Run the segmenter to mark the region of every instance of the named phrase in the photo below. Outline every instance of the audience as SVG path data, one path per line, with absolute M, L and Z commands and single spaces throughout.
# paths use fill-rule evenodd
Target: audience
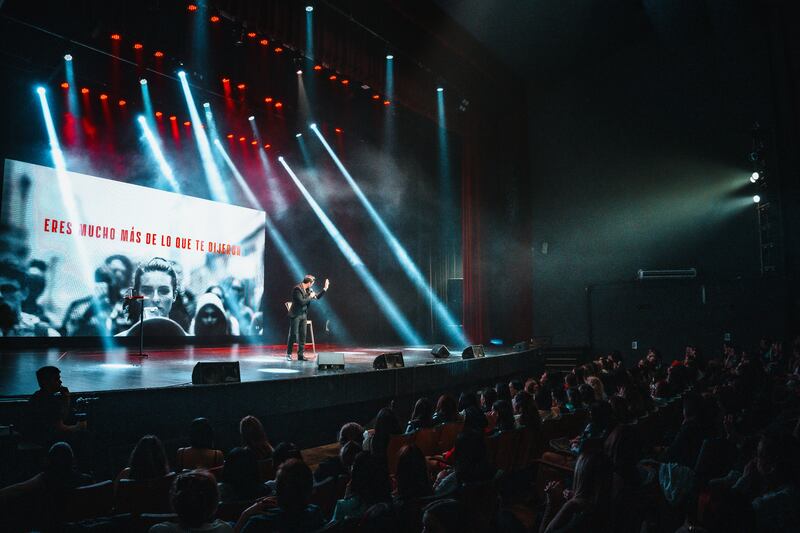
M 393 410 L 389 408 L 383 408 L 379 412 L 376 418 L 374 431 L 365 433 L 362 446 L 363 450 L 371 453 L 373 457 L 385 462 L 389 441 L 393 435 L 400 435 L 402 431 L 400 424 Z
M 213 518 L 218 506 L 219 494 L 214 477 L 207 472 L 200 470 L 195 470 L 178 475 L 174 482 L 170 496 L 171 504 L 178 518 L 178 522 L 164 522 L 157 524 L 150 528 L 150 533 L 176 533 L 188 531 L 198 531 L 218 533 L 230 533 L 234 529 L 224 521 Z
M 250 448 L 238 447 L 231 450 L 225 459 L 222 480 L 218 485 L 221 502 L 247 501 L 268 495 L 268 490 L 260 478 L 257 457 Z
M 414 407 L 411 417 L 407 424 L 405 433 L 412 433 L 420 429 L 432 427 L 434 425 L 433 418 L 433 407 L 429 399 L 424 397 L 417 400 Z
M 37 382 L 40 388 L 32 394 L 28 401 L 28 412 L 24 429 L 25 437 L 32 442 L 47 446 L 58 440 L 70 440 L 72 434 L 86 429 L 86 423 L 82 421 L 74 424 L 67 424 L 71 408 L 70 391 L 62 384 L 60 370 L 53 366 L 43 366 L 36 371 Z
M 391 502 L 391 484 L 388 473 L 383 463 L 368 452 L 362 452 L 356 456 L 352 466 L 351 479 L 344 498 L 337 501 L 333 514 L 332 521 L 360 518 L 369 507 L 379 502 Z
M 190 447 L 177 449 L 177 467 L 180 471 L 184 469 L 189 470 L 199 468 L 214 468 L 223 465 L 223 452 L 214 448 L 214 431 L 209 420 L 201 417 L 192 421 L 189 430 L 189 435 Z
M 253 416 L 245 416 L 240 422 L 240 431 L 242 446 L 253 451 L 258 460 L 265 460 L 272 457 L 273 449 L 267 437 L 263 426 L 259 419 Z
M 330 477 L 349 476 L 350 469 L 356 455 L 362 451 L 361 445 L 364 431 L 362 426 L 354 422 L 350 422 L 343 425 L 340 429 L 337 439 L 340 447 L 339 453 L 334 457 L 326 459 L 320 463 L 314 473 L 314 481 L 318 483 Z
M 153 435 L 146 435 L 139 440 L 131 453 L 127 467 L 123 469 L 117 477 L 117 479 L 146 480 L 159 478 L 168 475 L 170 471 L 163 445 L 158 437 Z
M 456 422 L 460 421 L 456 400 L 450 394 L 444 394 L 439 397 L 433 417 L 433 422 L 435 425 L 445 423 Z

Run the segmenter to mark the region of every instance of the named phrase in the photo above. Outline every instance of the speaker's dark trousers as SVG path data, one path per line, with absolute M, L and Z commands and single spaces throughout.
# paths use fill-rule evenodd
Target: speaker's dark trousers
M 287 355 L 291 355 L 294 343 L 297 342 L 298 346 L 297 352 L 300 359 L 303 356 L 306 338 L 307 328 L 307 314 L 303 314 L 296 317 L 289 317 L 289 331 L 287 343 Z

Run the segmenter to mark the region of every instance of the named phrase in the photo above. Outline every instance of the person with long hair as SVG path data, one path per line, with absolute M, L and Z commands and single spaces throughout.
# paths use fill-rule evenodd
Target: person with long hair
M 541 522 L 540 533 L 549 533 L 557 531 L 586 532 L 604 532 L 611 531 L 609 497 L 610 499 L 611 469 L 605 456 L 601 452 L 593 451 L 580 454 L 574 470 L 572 491 L 562 491 L 561 482 L 549 482 L 545 488 L 546 500 L 544 514 Z
M 429 496 L 433 494 L 432 484 L 428 469 L 427 461 L 421 450 L 417 447 L 413 445 L 408 445 L 401 448 L 398 455 L 397 471 L 396 476 L 397 485 L 396 498 L 398 502 L 407 502 L 419 498 Z
M 387 449 L 392 435 L 398 435 L 402 433 L 402 429 L 398 420 L 393 410 L 389 408 L 382 408 L 377 415 L 373 433 L 367 432 L 362 446 L 365 451 L 369 451 L 374 457 L 382 460 L 386 460 Z
M 239 430 L 243 447 L 252 450 L 258 460 L 263 460 L 272 458 L 273 448 L 268 439 L 264 428 L 259 419 L 251 415 L 247 415 L 240 421 Z
M 141 437 L 132 451 L 128 462 L 128 466 L 121 471 L 116 479 L 146 480 L 159 478 L 168 475 L 170 471 L 163 445 L 159 438 L 154 435 L 146 435 Z
M 417 400 L 414 407 L 411 418 L 408 422 L 406 429 L 406 433 L 412 433 L 420 429 L 432 427 L 434 425 L 433 420 L 433 406 L 428 398 L 423 397 Z
M 177 465 L 178 469 L 212 468 L 223 465 L 223 455 L 221 450 L 214 449 L 214 431 L 209 420 L 201 417 L 193 420 L 190 426 L 189 433 L 190 446 L 178 449 L 177 454 Z
M 333 513 L 332 521 L 336 521 L 360 517 L 372 505 L 382 502 L 391 502 L 391 482 L 385 466 L 368 452 L 361 452 L 356 457 L 352 467 L 351 478 L 344 499 L 338 500 Z
M 460 420 L 458 412 L 456 400 L 450 394 L 443 394 L 438 399 L 435 412 L 433 416 L 433 421 L 435 425 L 444 423 L 455 422 Z
M 230 451 L 225 460 L 223 472 L 223 480 L 218 485 L 220 496 L 220 501 L 225 502 L 253 500 L 268 495 L 267 487 L 261 481 L 258 468 L 258 463 L 255 453 L 250 449 L 242 447 L 236 447 Z

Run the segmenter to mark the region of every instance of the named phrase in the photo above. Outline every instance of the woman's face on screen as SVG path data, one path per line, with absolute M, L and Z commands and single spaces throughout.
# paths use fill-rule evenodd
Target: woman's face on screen
M 144 307 L 157 307 L 160 316 L 168 317 L 174 300 L 174 293 L 172 285 L 172 278 L 167 272 L 159 271 L 152 271 L 141 274 L 140 293 L 144 298 Z

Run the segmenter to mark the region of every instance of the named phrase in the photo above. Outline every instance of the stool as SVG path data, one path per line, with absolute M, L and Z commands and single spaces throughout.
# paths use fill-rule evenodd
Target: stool
M 309 331 L 310 333 L 312 349 L 312 353 L 316 355 L 316 351 L 314 333 L 313 324 L 311 320 L 307 320 L 307 332 L 306 338 L 308 338 Z M 291 312 L 292 302 L 285 302 L 284 304 L 287 310 L 287 312 Z M 308 342 L 305 342 L 305 346 L 309 344 Z

